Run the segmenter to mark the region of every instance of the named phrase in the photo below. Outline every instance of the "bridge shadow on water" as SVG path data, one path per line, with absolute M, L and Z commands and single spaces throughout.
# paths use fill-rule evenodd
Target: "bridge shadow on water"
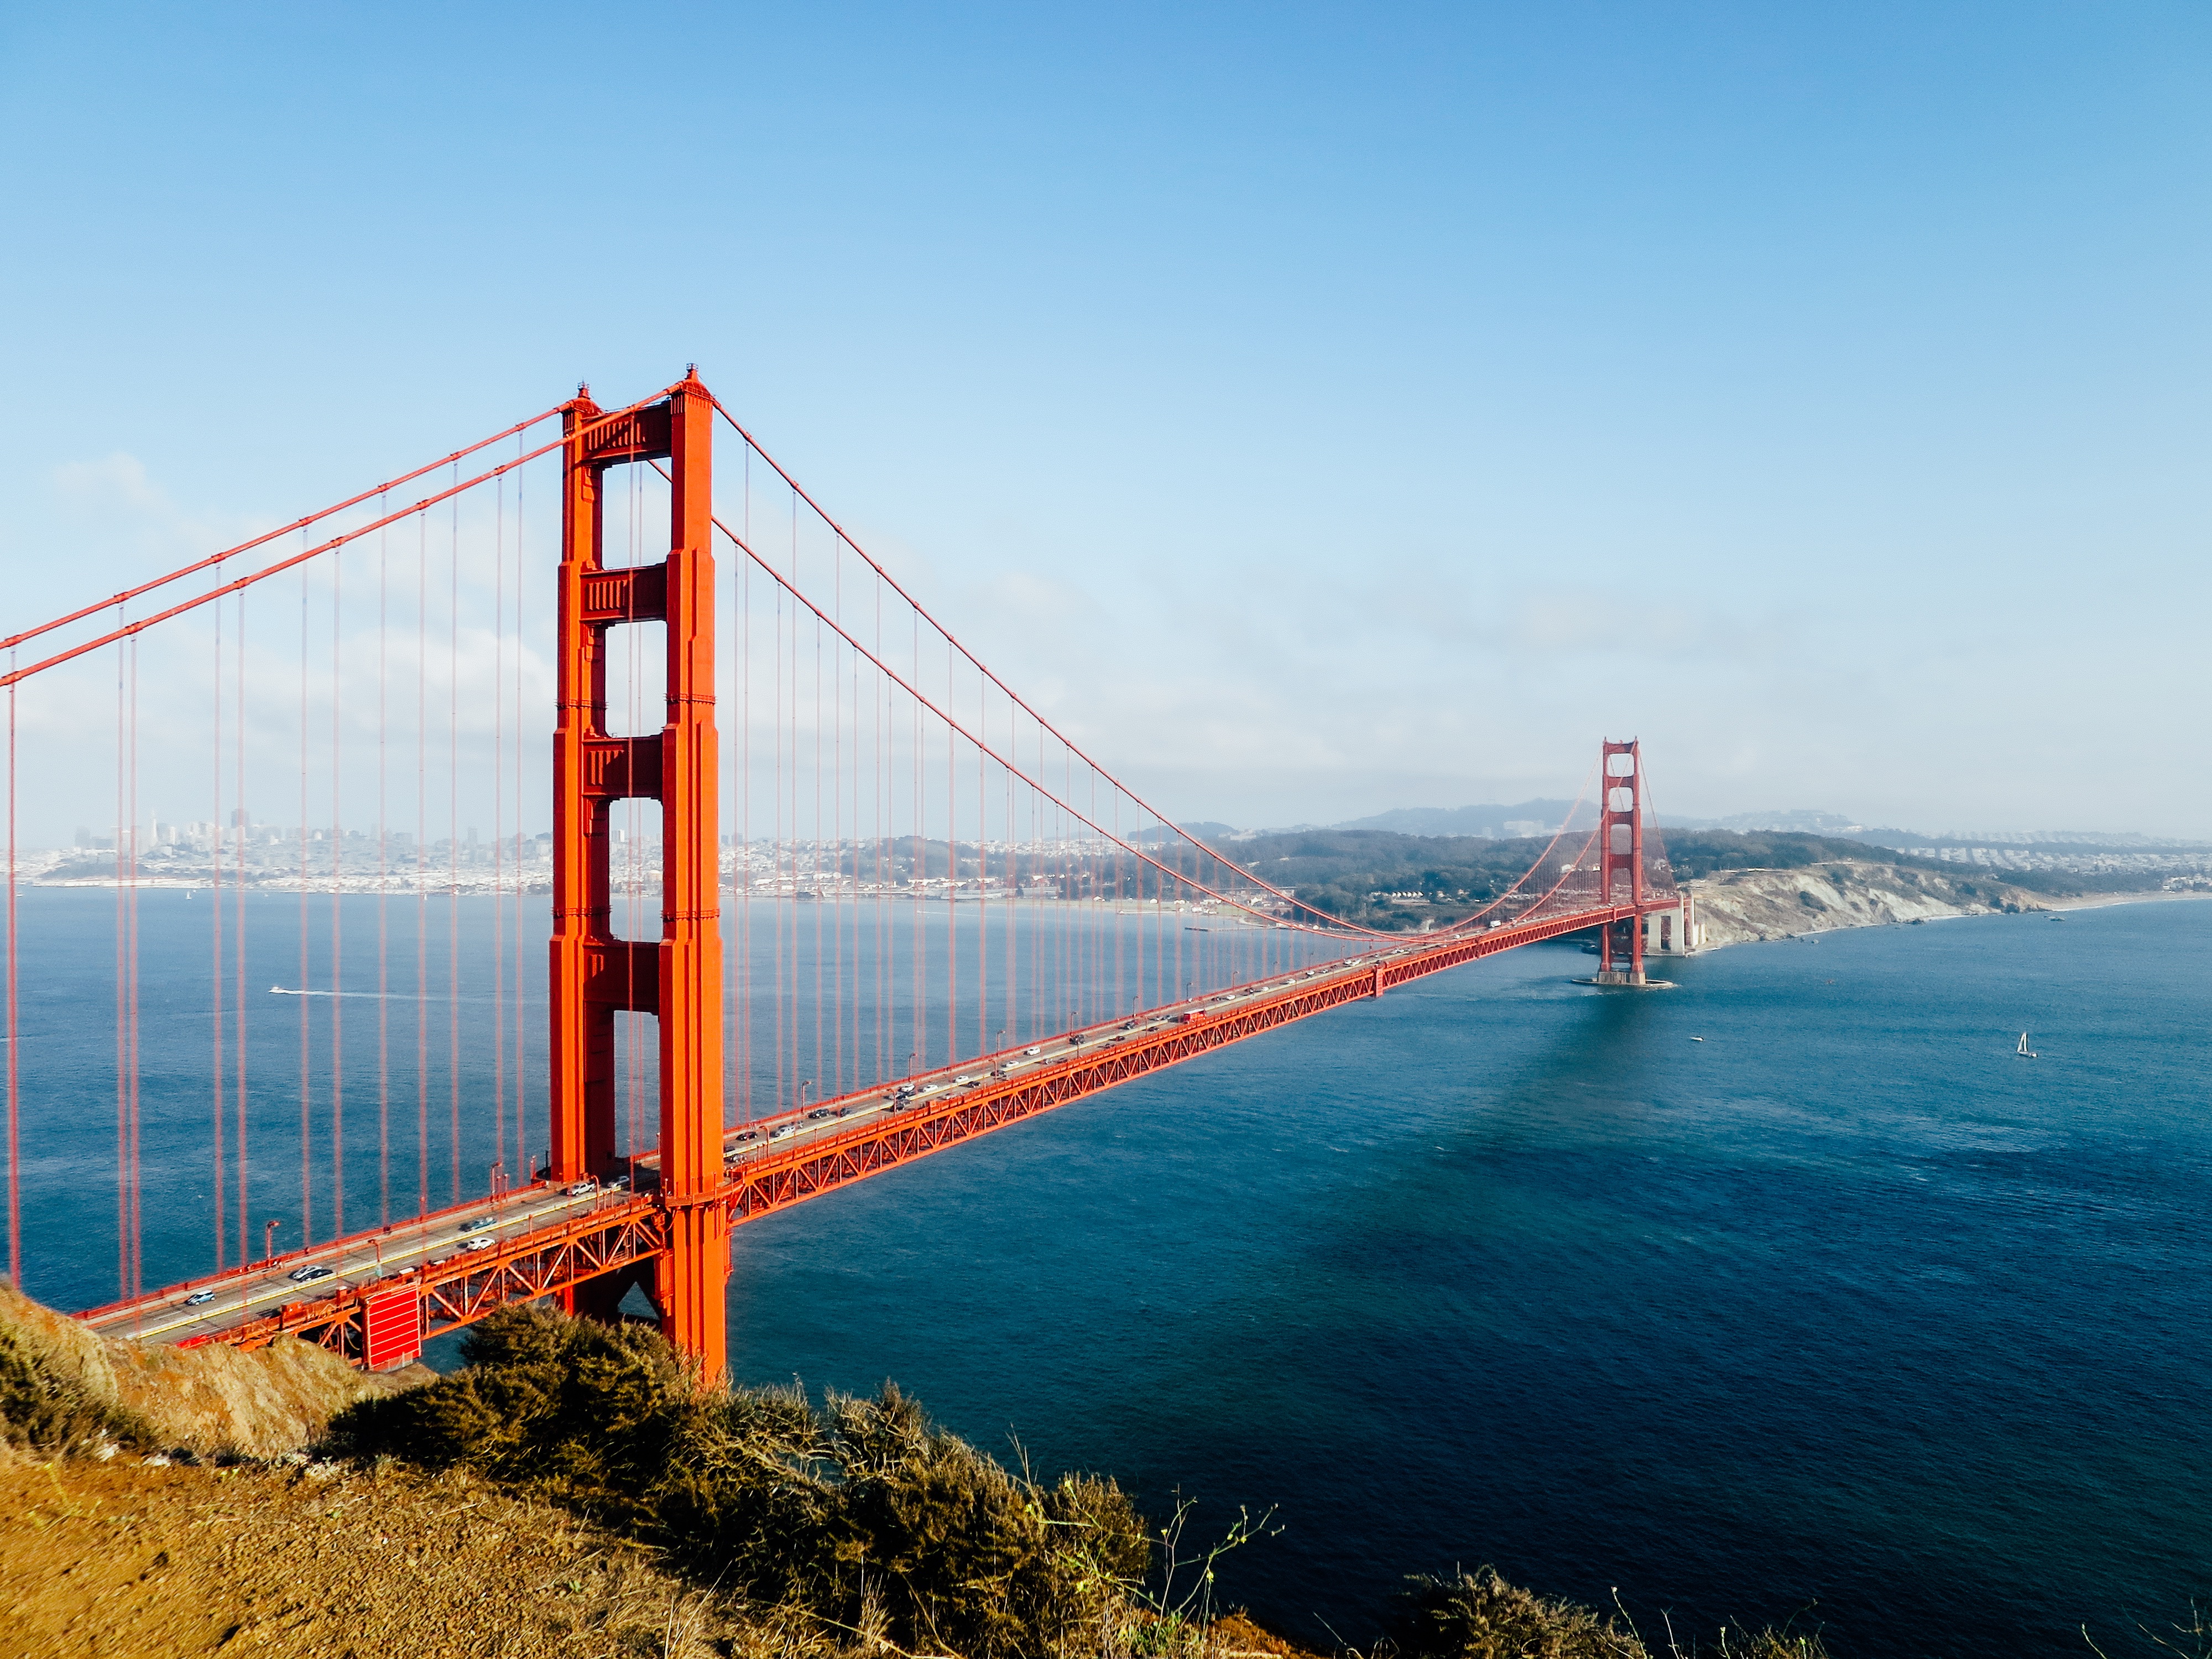
M 1638 994 L 1571 986 L 1586 958 L 1552 947 L 1485 963 L 1224 1052 L 739 1234 L 732 1293 L 733 1355 L 745 1378 L 860 1389 L 894 1375 L 954 1426 L 988 1444 L 1016 1430 L 1041 1466 L 1110 1468 L 1160 1514 L 1178 1486 L 1198 1499 L 1200 1530 L 1273 1505 L 1280 1534 L 1225 1564 L 1227 1594 L 1308 1634 L 1370 1639 L 1379 1603 L 1405 1573 L 1492 1561 L 1513 1578 L 1601 1606 L 1620 1592 L 1648 1632 L 1808 1618 L 1845 1655 L 2080 1651 L 2083 1621 L 2117 1655 L 2139 1620 L 2161 1628 L 2201 1589 L 2212 1527 L 2193 1404 L 2212 1233 L 2175 1200 L 2208 1166 L 2203 1003 L 2176 963 L 2212 965 L 2212 907 L 2150 906 L 2072 917 L 2064 931 L 2026 917 L 1746 948 L 1668 968 L 1680 989 Z M 2037 1072 L 2010 1057 L 2014 1019 L 2032 1018 L 2075 1060 Z

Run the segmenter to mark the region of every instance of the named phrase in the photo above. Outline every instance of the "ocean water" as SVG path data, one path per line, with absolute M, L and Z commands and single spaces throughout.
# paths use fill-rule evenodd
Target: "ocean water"
M 2212 1453 L 2205 1399 L 2212 1281 L 2212 904 L 2162 903 L 2043 917 L 1978 919 L 1735 948 L 1666 966 L 1676 990 L 1600 994 L 1569 983 L 1585 959 L 1559 947 L 1494 958 L 1227 1051 L 738 1232 L 731 1295 L 735 1364 L 744 1380 L 862 1391 L 893 1376 L 952 1427 L 1005 1453 L 1013 1435 L 1039 1468 L 1110 1471 L 1155 1515 L 1193 1498 L 1193 1534 L 1218 1534 L 1244 1508 L 1280 1529 L 1222 1564 L 1224 1593 L 1291 1631 L 1365 1642 L 1401 1575 L 1492 1562 L 1515 1581 L 1603 1607 L 1617 1593 L 1650 1636 L 1796 1620 L 1848 1656 L 2075 1654 L 2134 1652 L 2212 1593 Z M 2044 1058 L 2014 1057 L 2025 1027 Z
M 1600 993 L 1571 984 L 1588 961 L 1567 946 L 1512 952 L 1239 1046 L 738 1231 L 730 1288 L 733 1366 L 743 1381 L 861 1391 L 895 1377 L 951 1428 L 1038 1468 L 1109 1471 L 1155 1516 L 1192 1498 L 1192 1536 L 1217 1535 L 1245 1508 L 1273 1532 L 1222 1563 L 1223 1592 L 1293 1632 L 1365 1642 L 1403 1574 L 1486 1563 L 1544 1592 L 1627 1607 L 1650 1635 L 1797 1620 L 1846 1656 L 2083 1653 L 2082 1624 L 2115 1659 L 2212 1595 L 2212 1462 L 2203 1400 L 2212 1265 L 2212 904 L 2167 903 L 1851 933 L 1667 963 L 1671 992 Z M 300 999 L 296 899 L 248 900 L 250 1215 L 331 1231 L 341 1184 L 351 1227 L 482 1182 L 492 1158 L 542 1141 L 541 923 L 525 915 L 521 975 L 494 1004 L 486 981 L 499 933 L 485 901 L 423 912 L 427 994 L 413 1002 L 415 922 L 393 906 L 398 996 L 374 999 L 375 900 L 310 904 L 308 981 L 356 993 L 308 1009 L 311 1188 L 300 1191 Z M 22 914 L 26 1288 L 64 1307 L 108 1300 L 117 1285 L 112 895 L 31 890 Z M 173 894 L 141 901 L 141 1090 L 146 1282 L 204 1272 L 212 1251 L 207 1151 L 211 1068 L 206 913 Z M 342 1183 L 325 1117 L 339 1077 L 349 1129 Z M 772 1089 L 766 1038 L 752 1057 L 757 1091 Z M 2026 1027 L 2044 1058 L 2011 1054 Z

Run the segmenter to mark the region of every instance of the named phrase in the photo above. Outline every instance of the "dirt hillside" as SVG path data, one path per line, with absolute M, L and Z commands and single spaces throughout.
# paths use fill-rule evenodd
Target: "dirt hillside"
M 537 1659 L 538 1656 L 764 1654 L 786 1650 L 773 1629 L 740 1627 L 709 1597 L 653 1568 L 643 1553 L 545 1507 L 520 1504 L 461 1474 L 434 1478 L 398 1469 L 356 1474 L 325 1462 L 216 1468 L 143 1463 L 133 1455 L 44 1461 L 0 1449 L 0 1650 L 14 1659 L 172 1659 L 209 1653 L 326 1658 L 404 1654 L 413 1659 Z
M 432 1375 L 419 1367 L 388 1376 L 366 1376 L 320 1347 L 290 1337 L 250 1353 L 216 1345 L 189 1350 L 99 1336 L 77 1322 L 29 1299 L 0 1281 L 0 1388 L 14 1378 L 15 1390 L 64 1403 L 77 1425 L 58 1437 L 64 1441 L 102 1437 L 145 1442 L 149 1449 L 185 1449 L 205 1457 L 226 1454 L 264 1457 L 301 1449 L 320 1433 L 333 1414 L 356 1400 L 403 1388 Z M 0 1399 L 0 1416 L 10 1416 L 9 1399 Z

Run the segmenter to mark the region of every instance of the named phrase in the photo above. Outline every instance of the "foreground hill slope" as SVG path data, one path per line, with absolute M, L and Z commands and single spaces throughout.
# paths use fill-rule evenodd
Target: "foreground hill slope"
M 147 1464 L 132 1455 L 44 1461 L 0 1453 L 0 1601 L 7 1609 L 0 1648 L 13 1659 L 164 1659 L 210 1653 L 302 1656 L 404 1654 L 416 1659 L 653 1654 L 682 1658 L 796 1652 L 771 1628 L 743 1625 L 710 1595 L 653 1566 L 645 1552 L 550 1509 L 511 1499 L 463 1473 L 433 1478 L 394 1467 L 372 1473 L 306 1462 L 222 1468 Z
M 432 1376 L 419 1367 L 390 1376 L 368 1376 L 319 1347 L 289 1336 L 251 1353 L 217 1345 L 190 1349 L 98 1336 L 76 1321 L 35 1303 L 0 1280 L 0 1425 L 13 1438 L 61 1446 L 118 1442 L 199 1455 L 266 1457 L 300 1449 L 319 1434 L 336 1413 L 361 1401 L 392 1392 Z

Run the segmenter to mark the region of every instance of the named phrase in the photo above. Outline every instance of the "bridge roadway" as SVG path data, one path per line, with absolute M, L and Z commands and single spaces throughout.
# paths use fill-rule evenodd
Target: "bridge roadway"
M 1475 933 L 1384 949 L 1105 1023 L 736 1127 L 726 1133 L 724 1202 L 734 1225 L 1231 1043 L 1473 960 L 1639 914 L 1625 905 L 1529 917 Z M 368 1306 L 401 1294 L 417 1302 L 423 1340 L 471 1322 L 504 1303 L 542 1297 L 604 1273 L 635 1268 L 665 1249 L 665 1215 L 658 1200 L 654 1156 L 634 1158 L 631 1176 L 614 1186 L 556 1188 L 545 1181 L 86 1311 L 77 1316 L 100 1333 L 190 1346 L 216 1340 L 252 1348 L 287 1333 L 307 1337 L 360 1361 Z M 1678 899 L 1646 897 L 1643 913 L 1674 908 Z

